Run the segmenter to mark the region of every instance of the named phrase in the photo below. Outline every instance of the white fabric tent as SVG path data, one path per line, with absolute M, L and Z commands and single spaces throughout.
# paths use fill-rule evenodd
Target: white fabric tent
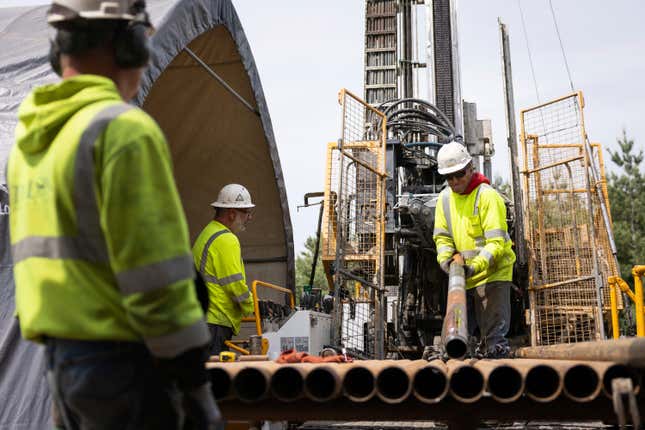
M 148 0 L 148 9 L 156 28 L 152 41 L 154 50 L 150 66 L 145 75 L 142 89 L 135 102 L 157 120 L 167 137 L 173 158 L 175 174 L 193 240 L 213 215 L 209 203 L 215 199 L 219 188 L 232 181 L 247 185 L 257 206 L 254 220 L 240 237 L 248 280 L 259 279 L 294 289 L 294 259 L 292 230 L 282 172 L 270 118 L 259 77 L 250 48 L 231 0 Z M 49 397 L 43 379 L 44 366 L 41 348 L 21 340 L 13 313 L 13 284 L 6 215 L 0 217 L 0 402 L 0 429 L 49 429 Z M 18 106 L 32 87 L 58 80 L 49 66 L 47 57 L 51 32 L 45 21 L 46 6 L 25 8 L 0 8 L 0 183 L 3 183 L 6 160 L 12 144 Z M 226 83 L 228 89 L 214 77 L 213 73 Z M 7 204 L 5 192 L 0 208 Z

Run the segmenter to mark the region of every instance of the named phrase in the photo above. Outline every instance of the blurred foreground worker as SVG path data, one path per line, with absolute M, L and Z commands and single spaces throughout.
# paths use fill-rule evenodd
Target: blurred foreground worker
M 143 0 L 54 0 L 47 14 L 48 23 L 56 29 L 50 52 L 51 67 L 63 78 L 60 82 L 34 89 L 20 106 L 16 140 L 8 165 L 11 206 L 10 228 L 12 252 L 15 265 L 16 308 L 24 338 L 46 344 L 49 386 L 65 429 L 179 429 L 186 425 L 194 429 L 215 429 L 220 425 L 220 415 L 213 398 L 204 364 L 209 334 L 193 288 L 193 269 L 187 225 L 173 178 L 169 151 L 163 134 L 154 120 L 141 110 L 126 104 L 138 91 L 141 77 L 149 58 L 148 33 L 151 27 Z
M 509 355 L 509 345 L 506 336 L 510 326 L 510 293 L 512 286 L 512 272 L 515 255 L 511 248 L 512 244 L 508 233 L 504 200 L 490 185 L 490 181 L 482 174 L 473 170 L 472 159 L 465 146 L 457 142 L 452 142 L 441 147 L 438 153 L 438 172 L 446 178 L 449 186 L 441 192 L 437 203 L 433 236 L 437 249 L 437 261 L 447 274 L 454 254 L 460 253 L 465 261 L 466 287 L 468 292 L 469 329 L 471 336 L 478 325 L 480 332 L 480 343 L 476 353 L 490 358 L 501 358 Z
M 217 355 L 226 348 L 224 343 L 239 332 L 241 320 L 245 316 L 253 313 L 253 297 L 246 283 L 246 277 L 241 255 L 241 247 L 236 234 L 245 230 L 247 224 L 252 218 L 252 211 L 255 206 L 252 202 L 250 194 L 244 186 L 237 184 L 228 184 L 221 189 L 216 201 L 210 204 L 215 208 L 214 219 L 206 225 L 198 237 L 193 247 L 193 257 L 195 266 L 208 288 L 209 302 L 207 314 L 208 327 L 211 333 L 210 354 Z

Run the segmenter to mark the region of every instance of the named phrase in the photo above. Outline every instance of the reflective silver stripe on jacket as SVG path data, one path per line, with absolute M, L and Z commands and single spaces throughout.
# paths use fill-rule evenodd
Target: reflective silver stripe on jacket
M 444 214 L 446 220 L 449 236 L 452 238 L 453 233 L 451 216 L 450 203 L 450 195 L 448 190 L 442 192 L 442 203 Z
M 478 188 L 475 199 L 474 206 L 473 215 L 478 215 L 479 213 L 479 202 L 481 190 L 484 189 L 491 188 L 490 185 L 489 185 L 485 183 L 481 183 Z
M 238 303 L 242 303 L 243 302 L 249 298 L 251 294 L 250 291 L 247 290 L 246 292 L 238 296 L 232 298 L 234 302 Z
M 506 231 L 502 229 L 492 229 L 494 230 L 489 230 L 484 232 L 485 238 L 488 239 L 497 238 L 501 238 L 505 240 L 510 240 L 510 237 Z
M 194 275 L 192 254 L 185 255 L 124 271 L 116 275 L 119 287 L 123 295 L 146 292 L 165 287 L 181 280 L 192 279 Z
M 443 246 L 438 249 L 437 252 L 439 254 L 446 252 L 451 252 L 451 253 L 455 251 L 454 247 L 445 245 L 447 246 Z
M 489 265 L 491 265 L 494 259 L 493 255 L 487 250 L 486 249 L 482 249 L 479 254 L 481 256 L 487 259 Z
M 480 250 L 468 250 L 460 252 L 465 259 L 469 259 L 474 258 L 480 253 Z
M 28 236 L 12 246 L 12 251 L 14 264 L 30 257 L 37 257 L 53 259 L 78 259 L 95 263 L 109 263 L 107 248 L 100 224 L 100 216 L 94 186 L 95 173 L 94 156 L 94 150 L 95 142 L 112 120 L 133 107 L 124 103 L 119 103 L 108 107 L 99 112 L 91 121 L 81 136 L 76 154 L 73 189 L 73 199 L 76 211 L 77 229 L 77 236 L 50 237 L 44 236 Z
M 433 236 L 442 236 L 450 238 L 452 237 L 449 231 L 439 228 L 435 228 L 434 227 Z
M 187 350 L 204 345 L 210 341 L 210 334 L 204 320 L 200 319 L 196 323 L 169 334 L 153 337 L 145 337 L 144 342 L 154 356 L 162 358 L 172 358 L 177 356 Z
M 238 273 L 227 276 L 222 278 L 218 278 L 217 275 L 218 274 L 212 275 L 207 274 L 205 269 L 207 261 L 208 253 L 210 247 L 214 240 L 223 234 L 227 233 L 231 233 L 228 229 L 223 229 L 213 234 L 208 240 L 205 245 L 201 255 L 199 271 L 205 281 L 208 282 L 218 284 L 222 286 L 238 281 L 243 280 L 244 278 L 242 273 Z

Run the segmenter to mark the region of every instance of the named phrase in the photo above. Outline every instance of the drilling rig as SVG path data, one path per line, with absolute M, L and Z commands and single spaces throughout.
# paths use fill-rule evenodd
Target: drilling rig
M 367 0 L 365 4 L 364 91 L 363 100 L 345 90 L 339 95 L 343 106 L 343 136 L 337 142 L 329 144 L 324 216 L 322 226 L 322 260 L 336 299 L 333 341 L 360 356 L 368 358 L 417 357 L 440 333 L 446 306 L 447 276 L 439 269 L 432 235 L 437 197 L 446 184 L 437 171 L 436 155 L 442 145 L 454 140 L 466 144 L 476 166 L 490 177 L 493 151 L 490 121 L 477 119 L 476 104 L 462 101 L 460 83 L 455 1 Z
M 467 146 L 475 167 L 491 179 L 491 158 L 494 153 L 490 120 L 477 119 L 477 105 L 462 100 L 455 0 L 365 0 L 364 92 L 361 98 L 344 89 L 338 94 L 342 110 L 341 139 L 328 144 L 323 217 L 320 231 L 322 260 L 334 301 L 332 343 L 362 358 L 415 358 L 437 341 L 446 311 L 447 277 L 437 264 L 433 236 L 434 214 L 439 193 L 448 185 L 437 170 L 436 154 L 442 145 L 455 140 Z M 584 126 L 582 93 L 578 92 L 521 112 L 522 164 L 517 156 L 511 156 L 512 196 L 506 197 L 508 229 L 518 257 L 514 273 L 511 332 L 520 344 L 541 345 L 603 339 L 610 300 L 606 280 L 618 274 L 612 237 L 600 145 L 589 143 Z M 510 137 L 515 134 L 509 59 L 504 66 L 510 153 L 518 152 Z M 502 30 L 502 48 L 508 50 L 508 39 Z M 618 295 L 616 307 L 622 308 L 622 299 Z

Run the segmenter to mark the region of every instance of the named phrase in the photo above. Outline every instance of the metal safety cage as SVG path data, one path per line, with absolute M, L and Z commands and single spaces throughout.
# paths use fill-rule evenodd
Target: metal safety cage
M 529 267 L 529 283 L 531 342 L 533 346 L 604 339 L 603 313 L 610 310 L 609 288 L 604 288 L 608 278 L 618 274 L 617 263 L 611 249 L 611 220 L 602 215 L 609 212 L 601 147 L 588 142 L 584 122 L 582 92 L 577 92 L 555 100 L 521 111 L 521 138 L 523 153 L 523 208 Z
M 383 358 L 385 323 L 383 284 L 383 270 L 385 227 L 385 178 L 386 119 L 384 115 L 347 90 L 340 90 L 339 101 L 342 107 L 341 137 L 338 142 L 329 144 L 327 154 L 327 173 L 325 191 L 321 254 L 327 276 L 334 293 L 335 302 L 332 338 L 334 342 L 361 357 Z

